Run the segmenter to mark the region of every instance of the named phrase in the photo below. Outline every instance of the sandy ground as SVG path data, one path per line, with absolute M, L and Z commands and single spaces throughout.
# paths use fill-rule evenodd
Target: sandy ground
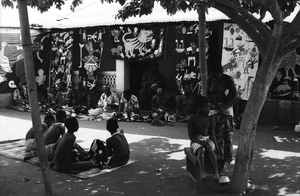
M 50 171 L 52 190 L 54 191 L 53 195 L 112 195 L 145 196 L 159 195 L 168 196 L 197 195 L 195 185 L 189 178 L 186 172 L 185 154 L 182 150 L 190 145 L 187 133 L 186 123 L 176 123 L 171 126 L 156 127 L 147 123 L 127 122 L 119 122 L 119 126 L 123 129 L 130 144 L 131 152 L 131 158 L 137 160 L 137 162 L 112 172 L 100 175 L 86 180 L 82 180 L 63 174 L 54 171 Z M 250 175 L 252 191 L 244 195 L 259 195 L 268 196 L 281 195 L 300 196 L 300 142 L 296 142 L 300 135 L 293 131 L 293 127 L 273 124 L 259 124 L 257 132 L 252 170 Z M 0 155 L 0 195 L 6 196 L 33 195 L 48 195 L 45 191 L 42 176 L 39 167 L 22 161 L 4 157 Z M 0 141 L 24 138 L 27 131 L 32 125 L 30 113 L 0 109 Z M 105 128 L 105 122 L 85 121 L 79 121 L 80 129 L 76 134 L 77 142 L 88 149 L 93 139 L 97 138 L 105 140 L 109 135 Z M 235 131 L 234 138 L 234 147 L 236 152 L 239 130 Z M 227 165 L 226 168 L 229 178 L 232 173 L 234 165 Z M 210 193 L 206 195 L 234 195 L 230 193 Z M 278 142 L 273 136 L 278 136 Z M 24 182 L 23 178 L 30 179 Z

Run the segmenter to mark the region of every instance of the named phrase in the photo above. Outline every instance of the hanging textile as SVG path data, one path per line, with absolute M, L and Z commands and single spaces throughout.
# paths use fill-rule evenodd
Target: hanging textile
M 166 32 L 167 24 L 156 24 L 154 25 L 141 25 L 115 26 L 110 28 L 110 31 L 114 46 L 110 51 L 113 58 L 127 60 L 149 60 L 161 58 L 163 57 L 164 38 Z
M 13 92 L 16 88 L 16 84 L 20 82 L 24 84 L 26 83 L 25 73 L 24 69 L 23 50 L 21 39 L 21 34 L 19 29 L 12 29 L 8 28 L 1 31 L 0 29 L 0 87 L 0 93 L 9 93 Z M 38 31 L 32 29 L 31 34 L 33 36 L 39 33 Z M 23 73 L 21 78 L 17 71 L 21 69 Z
M 298 80 L 300 75 L 300 56 L 295 49 L 288 54 L 284 57 L 277 71 L 274 79 L 270 87 L 270 92 L 272 100 L 273 99 L 284 99 L 288 100 L 295 99 L 300 99 L 300 95 L 299 82 Z
M 200 69 L 199 64 L 199 53 L 198 40 L 199 26 L 197 22 L 185 22 L 179 24 L 175 26 L 175 46 L 174 50 L 176 51 L 176 58 L 178 59 L 178 63 L 176 65 L 176 70 L 177 74 L 175 78 L 178 90 L 178 92 L 183 93 L 183 86 L 185 83 L 190 84 L 193 90 L 197 94 L 201 95 L 201 82 L 199 72 Z M 206 26 L 206 39 L 210 38 L 211 32 Z M 206 52 L 208 51 L 208 45 L 207 43 Z
M 68 86 L 71 86 L 71 71 L 73 64 L 72 58 L 73 58 L 72 52 L 74 36 L 72 31 L 64 31 L 60 32 L 53 32 L 52 34 L 51 49 L 52 53 L 51 64 L 51 86 L 53 87 L 58 83 L 62 81 L 66 82 Z
M 225 74 L 233 77 L 238 93 L 239 98 L 243 100 L 248 100 L 252 89 L 258 67 L 259 54 L 258 50 L 256 46 L 249 36 L 240 28 L 236 24 L 228 23 L 224 23 L 223 36 L 222 59 L 222 64 Z

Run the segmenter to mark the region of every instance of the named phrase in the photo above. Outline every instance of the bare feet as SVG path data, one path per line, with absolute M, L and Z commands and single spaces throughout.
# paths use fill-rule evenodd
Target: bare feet
M 213 175 L 213 179 L 218 180 L 219 182 L 220 176 L 217 172 L 217 174 Z
M 200 175 L 199 179 L 202 180 L 206 178 L 207 176 L 205 172 L 204 173 L 200 173 Z

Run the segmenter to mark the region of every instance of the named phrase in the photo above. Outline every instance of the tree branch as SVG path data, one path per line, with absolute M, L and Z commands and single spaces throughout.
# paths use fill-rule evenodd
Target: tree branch
M 298 35 L 298 38 L 293 40 L 292 42 L 286 45 L 282 44 L 281 43 L 281 47 L 279 48 L 281 56 L 282 55 L 283 55 L 287 54 L 296 48 L 300 47 L 300 38 Z
M 232 1 L 226 0 L 215 0 L 214 4 L 212 6 L 219 10 L 225 14 L 230 18 L 237 24 L 249 35 L 256 44 L 260 52 L 260 53 L 264 54 L 264 51 L 265 53 L 267 46 L 263 43 L 267 43 L 271 36 L 271 31 L 268 26 L 250 14 L 244 9 L 235 3 L 230 2 Z
M 300 12 L 298 11 L 297 15 L 295 17 L 288 27 L 283 33 L 282 37 L 282 41 L 280 42 L 284 42 L 287 41 L 288 43 L 288 38 L 293 34 L 300 30 Z

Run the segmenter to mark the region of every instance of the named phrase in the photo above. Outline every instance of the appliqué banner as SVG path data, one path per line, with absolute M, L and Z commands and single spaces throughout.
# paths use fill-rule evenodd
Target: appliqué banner
M 232 76 L 236 85 L 237 90 L 239 98 L 244 100 L 248 100 L 252 89 L 258 67 L 259 52 L 255 44 L 247 34 L 240 28 L 236 24 L 228 23 L 224 23 L 223 40 L 222 65 L 225 74 Z
M 167 24 L 159 25 L 150 25 L 128 26 L 119 26 L 111 27 L 110 32 L 113 40 L 114 46 L 110 51 L 113 58 L 127 60 L 150 60 L 159 58 L 163 57 L 164 37 L 166 32 Z

